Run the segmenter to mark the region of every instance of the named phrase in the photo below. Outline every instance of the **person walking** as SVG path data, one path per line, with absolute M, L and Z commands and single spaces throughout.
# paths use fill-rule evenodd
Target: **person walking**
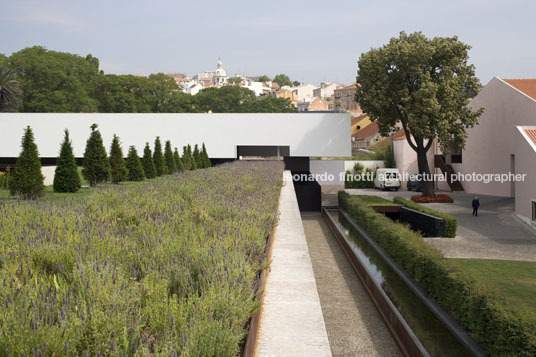
M 479 200 L 477 196 L 475 196 L 472 202 L 473 212 L 473 216 L 478 216 L 478 209 L 480 205 L 480 204 Z

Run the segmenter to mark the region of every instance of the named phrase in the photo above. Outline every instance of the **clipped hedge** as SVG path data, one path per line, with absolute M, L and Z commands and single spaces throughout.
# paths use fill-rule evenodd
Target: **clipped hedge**
M 392 200 L 396 203 L 423 213 L 435 216 L 441 218 L 445 219 L 445 226 L 444 237 L 453 238 L 457 235 L 456 234 L 458 223 L 457 219 L 453 217 L 448 215 L 426 207 L 424 207 L 412 201 L 400 197 L 396 197 Z
M 347 211 L 356 223 L 375 239 L 399 266 L 408 272 L 419 285 L 472 334 L 489 356 L 536 356 L 536 322 L 518 312 L 504 309 L 498 296 L 466 273 L 454 263 L 445 258 L 441 252 L 427 244 L 421 237 L 406 226 L 392 222 L 389 218 L 377 213 L 357 196 L 351 196 L 341 190 L 339 194 L 339 202 L 342 208 Z

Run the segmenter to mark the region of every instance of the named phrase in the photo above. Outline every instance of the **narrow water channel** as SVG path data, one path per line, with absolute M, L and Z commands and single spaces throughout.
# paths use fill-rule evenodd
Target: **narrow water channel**
M 362 263 L 369 271 L 371 276 L 386 293 L 431 356 L 467 356 L 471 355 L 464 347 L 436 317 L 419 299 L 413 292 L 383 260 L 361 235 L 347 220 L 339 211 L 329 211 L 330 215 L 345 233 L 345 238 L 352 249 Z

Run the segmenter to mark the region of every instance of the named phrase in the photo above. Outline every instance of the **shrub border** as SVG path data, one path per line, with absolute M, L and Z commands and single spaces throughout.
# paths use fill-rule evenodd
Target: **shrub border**
M 378 213 L 360 201 L 358 196 L 352 196 L 341 190 L 339 196 L 340 205 L 360 227 L 372 237 L 400 267 L 406 271 L 419 285 L 423 290 L 433 298 L 461 324 L 482 346 L 487 354 L 491 356 L 536 356 L 536 323 L 529 321 L 518 313 L 504 309 L 498 296 L 454 263 L 445 258 L 441 252 L 429 245 L 417 234 L 407 227 L 393 222 L 388 218 Z

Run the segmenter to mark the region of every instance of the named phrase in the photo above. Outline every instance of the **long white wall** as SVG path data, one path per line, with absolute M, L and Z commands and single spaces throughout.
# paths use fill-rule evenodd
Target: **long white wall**
M 210 157 L 217 158 L 235 158 L 237 145 L 282 146 L 290 146 L 290 156 L 351 156 L 350 123 L 350 114 L 319 113 L 315 114 L 144 114 L 140 113 L 108 114 L 86 113 L 0 113 L 0 157 L 17 157 L 20 152 L 20 144 L 24 129 L 28 125 L 32 127 L 41 157 L 57 157 L 65 128 L 69 129 L 73 144 L 75 156 L 82 157 L 92 123 L 97 123 L 102 134 L 106 147 L 109 148 L 114 133 L 120 137 L 125 153 L 129 145 L 135 145 L 140 155 L 147 141 L 152 147 L 156 136 L 160 136 L 162 141 L 171 140 L 173 146 L 180 147 L 187 144 L 205 143 Z

